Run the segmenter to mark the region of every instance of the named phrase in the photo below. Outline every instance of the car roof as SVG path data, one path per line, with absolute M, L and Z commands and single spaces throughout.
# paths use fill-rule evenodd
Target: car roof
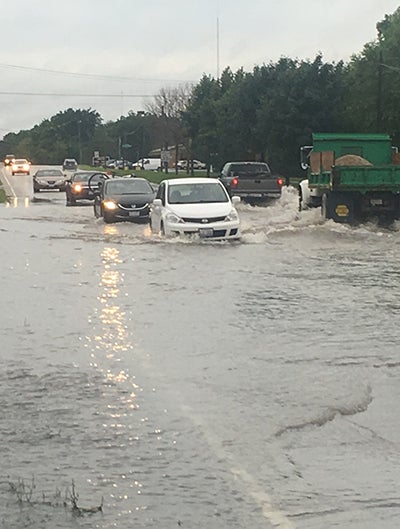
M 191 183 L 196 184 L 212 183 L 216 183 L 220 184 L 220 180 L 215 178 L 199 177 L 189 177 L 185 178 L 181 178 L 169 179 L 162 181 L 168 184 L 169 186 L 174 185 Z

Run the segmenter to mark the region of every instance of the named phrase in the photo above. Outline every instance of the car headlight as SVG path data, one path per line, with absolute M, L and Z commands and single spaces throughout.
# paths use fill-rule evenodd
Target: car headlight
M 72 188 L 73 191 L 76 192 L 81 192 L 82 190 L 82 185 L 80 184 L 74 184 Z
M 234 209 L 232 209 L 225 219 L 225 221 L 237 221 L 239 218 L 237 211 Z
M 175 224 L 185 222 L 180 217 L 175 214 L 171 212 L 166 215 L 166 220 L 171 223 Z
M 103 207 L 108 210 L 115 210 L 117 208 L 117 204 L 113 201 L 109 200 L 103 202 Z

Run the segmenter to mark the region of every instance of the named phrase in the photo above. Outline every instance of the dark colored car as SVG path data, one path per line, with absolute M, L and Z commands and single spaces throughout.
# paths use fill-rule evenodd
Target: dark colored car
M 106 223 L 121 221 L 134 221 L 139 222 L 143 221 L 148 222 L 150 210 L 150 206 L 153 201 L 155 195 L 155 191 L 149 182 L 145 178 L 125 177 L 115 178 L 105 181 L 96 195 L 94 202 L 94 213 L 97 219 L 102 217 Z
M 7 154 L 5 157 L 4 162 L 4 166 L 11 166 L 11 164 L 15 161 L 15 157 L 16 158 L 14 154 Z
M 239 196 L 245 200 L 253 200 L 269 198 L 279 198 L 281 194 L 283 178 L 273 175 L 268 165 L 263 162 L 257 162 L 247 161 L 245 162 L 229 162 L 225 164 L 219 178 L 231 196 L 235 195 Z
M 76 160 L 72 158 L 70 159 L 65 159 L 62 166 L 63 170 L 73 171 L 77 171 L 78 169 L 78 164 Z
M 48 168 L 46 169 L 41 169 L 37 170 L 33 177 L 33 184 L 34 192 L 39 192 L 42 190 L 56 190 L 65 191 L 66 187 L 66 179 L 64 173 L 60 169 L 52 168 Z
M 81 171 L 73 174 L 69 180 L 66 180 L 66 206 L 74 206 L 79 201 L 93 200 L 99 185 L 110 177 L 105 173 L 93 171 Z M 91 183 L 89 188 L 89 179 Z

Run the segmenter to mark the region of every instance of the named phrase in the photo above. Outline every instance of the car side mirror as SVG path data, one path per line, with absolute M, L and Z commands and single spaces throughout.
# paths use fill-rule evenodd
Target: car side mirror
M 236 205 L 240 203 L 241 202 L 241 198 L 238 196 L 232 196 L 231 201 L 233 205 Z
M 153 205 L 156 207 L 161 207 L 162 205 L 162 200 L 158 198 L 155 198 L 153 201 Z

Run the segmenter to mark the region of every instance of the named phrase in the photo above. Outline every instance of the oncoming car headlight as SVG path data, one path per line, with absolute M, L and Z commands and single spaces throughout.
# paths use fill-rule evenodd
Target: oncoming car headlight
M 80 184 L 74 184 L 72 188 L 72 189 L 74 192 L 78 192 L 82 191 L 82 185 Z
M 237 211 L 234 209 L 232 209 L 225 219 L 225 221 L 237 221 L 239 219 Z
M 103 207 L 108 210 L 115 210 L 117 208 L 117 204 L 113 201 L 112 200 L 108 200 L 103 202 Z
M 171 223 L 175 224 L 184 222 L 180 217 L 175 214 L 171 212 L 166 215 L 166 220 Z

